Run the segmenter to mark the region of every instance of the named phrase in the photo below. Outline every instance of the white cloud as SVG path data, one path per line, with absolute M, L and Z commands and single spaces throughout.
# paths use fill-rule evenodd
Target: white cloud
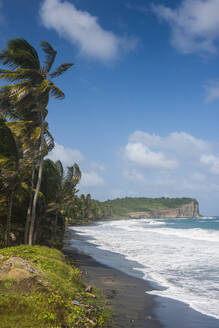
M 93 187 L 100 186 L 104 185 L 104 180 L 101 175 L 105 170 L 104 166 L 98 163 L 91 162 L 87 161 L 85 157 L 79 150 L 70 148 L 66 148 L 62 145 L 60 145 L 56 143 L 55 148 L 51 151 L 47 157 L 54 161 L 60 160 L 65 168 L 67 166 L 72 166 L 75 162 L 80 165 L 79 166 L 82 172 L 82 178 L 80 182 L 80 186 L 85 187 Z
M 134 181 L 139 181 L 143 182 L 145 180 L 143 174 L 141 174 L 138 170 L 134 169 L 128 169 L 124 171 L 123 174 L 126 179 Z
M 73 44 L 78 46 L 81 54 L 91 57 L 106 61 L 116 58 L 121 48 L 128 47 L 129 43 L 128 41 L 119 37 L 112 32 L 103 29 L 98 22 L 98 18 L 85 11 L 78 10 L 71 2 L 59 0 L 44 0 L 41 7 L 40 12 L 41 19 L 45 27 L 51 29 L 55 29 L 58 34 L 72 42 Z M 135 46 L 132 41 L 132 46 Z
M 104 181 L 102 177 L 96 172 L 92 171 L 93 172 L 83 172 L 81 181 L 80 182 L 80 186 L 87 187 L 93 187 L 100 186 L 104 185 Z
M 205 89 L 207 94 L 205 99 L 207 103 L 213 101 L 217 99 L 219 99 L 219 81 L 214 81 L 213 83 L 213 81 L 206 84 Z
M 177 167 L 177 161 L 166 158 L 166 157 L 163 153 L 159 152 L 154 152 L 150 150 L 147 146 L 139 142 L 137 143 L 128 143 L 126 147 L 125 148 L 125 156 L 126 156 L 128 160 L 137 164 L 142 167 L 149 168 L 158 168 L 169 169 L 173 169 Z
M 70 148 L 66 148 L 62 145 L 60 145 L 56 143 L 55 146 L 55 147 L 48 156 L 51 160 L 55 161 L 60 160 L 64 166 L 70 166 L 74 164 L 75 162 L 79 164 L 85 159 L 81 152 L 79 150 Z
M 215 155 L 202 155 L 200 161 L 203 164 L 207 165 L 211 173 L 218 175 L 219 173 L 219 157 L 213 156 Z
M 159 197 L 163 196 L 174 197 L 202 197 L 203 200 L 206 192 L 215 192 L 219 187 L 219 158 L 217 145 L 202 139 L 197 138 L 185 132 L 173 132 L 166 136 L 162 136 L 141 131 L 137 131 L 130 135 L 126 146 L 124 147 L 123 154 L 125 154 L 121 169 L 124 178 L 125 188 L 126 191 L 136 193 L 140 196 L 151 197 Z
M 200 158 L 200 154 L 207 153 L 211 152 L 212 147 L 207 141 L 200 139 L 196 138 L 188 133 L 182 132 L 174 132 L 165 137 L 162 137 L 154 134 L 150 134 L 146 132 L 142 131 L 135 131 L 129 138 L 129 142 L 134 143 L 139 143 L 139 142 L 152 149 L 161 151 L 166 152 L 166 156 L 178 156 L 188 161 L 196 160 Z
M 171 29 L 171 41 L 174 47 L 176 47 L 181 53 L 206 52 L 213 53 L 217 50 L 216 44 L 219 38 L 219 0 L 183 0 L 181 4 L 178 8 L 174 9 L 161 5 L 152 5 L 152 9 L 155 14 L 170 25 Z

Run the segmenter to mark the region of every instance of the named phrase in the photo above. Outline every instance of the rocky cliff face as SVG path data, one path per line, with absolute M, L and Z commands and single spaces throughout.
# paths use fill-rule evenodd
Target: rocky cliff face
M 183 205 L 177 208 L 160 210 L 153 210 L 145 212 L 133 212 L 129 213 L 129 217 L 134 218 L 185 218 L 200 217 L 199 210 L 199 204 L 197 200 L 195 200 L 191 202 Z

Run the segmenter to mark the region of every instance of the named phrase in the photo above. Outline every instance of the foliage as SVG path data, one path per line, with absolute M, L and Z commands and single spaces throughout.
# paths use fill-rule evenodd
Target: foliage
M 112 217 L 112 209 L 110 205 L 102 203 L 102 202 L 95 200 L 92 199 L 90 194 L 85 195 L 83 193 L 79 198 L 76 194 L 73 201 L 75 202 L 71 202 L 68 207 L 67 220 L 68 223 L 72 225 L 78 225 L 89 224 L 97 220 L 107 219 L 108 218 Z
M 49 130 L 48 124 L 45 120 L 48 113 L 46 107 L 51 96 L 62 100 L 65 95 L 51 80 L 68 70 L 74 64 L 68 63 L 62 64 L 52 72 L 51 71 L 57 53 L 48 42 L 42 41 L 40 46 L 45 54 L 44 62 L 42 66 L 36 49 L 22 38 L 9 40 L 5 49 L 0 52 L 0 62 L 7 67 L 0 70 L 0 78 L 10 83 L 0 88 L 0 189 L 1 193 L 0 202 L 0 227 L 4 234 L 0 233 L 0 246 L 5 246 L 22 243 L 34 244 L 41 242 L 43 237 L 47 239 L 46 244 L 55 239 L 58 234 L 57 225 L 64 227 L 63 215 L 61 209 L 64 199 L 60 200 L 59 209 L 55 209 L 48 205 L 52 199 L 51 194 L 53 190 L 60 190 L 61 178 L 54 163 L 43 170 L 44 158 L 54 147 L 54 140 Z M 74 180 L 74 188 L 80 179 L 74 171 L 81 172 L 75 163 L 71 175 Z M 45 223 L 55 225 L 55 229 L 45 229 Z M 47 211 L 49 206 L 50 208 L 49 217 Z M 53 233 L 55 237 L 48 237 Z M 42 188 L 40 183 L 44 181 Z M 41 233 L 44 229 L 46 233 Z
M 49 102 L 50 96 L 61 100 L 65 97 L 64 93 L 55 85 L 51 79 L 60 75 L 69 69 L 74 64 L 70 63 L 61 64 L 52 74 L 50 71 L 52 67 L 57 53 L 49 43 L 45 41 L 41 42 L 41 47 L 45 54 L 44 64 L 40 65 L 40 60 L 37 51 L 27 41 L 21 38 L 17 38 L 8 41 L 6 48 L 0 54 L 0 60 L 7 69 L 0 69 L 0 78 L 9 82 L 10 84 L 1 87 L 0 98 L 0 107 L 2 114 L 15 122 L 11 122 L 17 132 L 16 136 L 20 144 L 27 140 L 30 133 L 32 142 L 28 142 L 25 151 L 29 150 L 32 153 L 29 162 L 32 158 L 32 177 L 34 176 L 33 172 L 37 167 L 37 179 L 31 179 L 29 204 L 27 215 L 27 223 L 25 229 L 25 242 L 34 243 L 37 217 L 37 205 L 40 193 L 40 187 L 42 179 L 43 165 L 43 160 L 45 156 L 54 146 L 54 141 L 48 129 L 48 125 L 45 120 L 48 113 L 46 108 Z M 11 197 L 10 204 L 10 212 L 12 207 L 13 197 Z M 26 129 L 29 123 L 30 129 Z
M 95 299 L 85 292 L 85 286 L 82 280 L 81 273 L 77 268 L 67 264 L 62 253 L 56 250 L 38 246 L 21 246 L 17 247 L 13 247 L 0 250 L 0 263 L 12 256 L 18 256 L 30 261 L 43 272 L 49 285 L 45 288 L 39 288 L 33 284 L 30 290 L 21 292 L 16 287 L 16 280 L 7 279 L 0 281 L 0 306 L 1 328 L 7 328 L 11 327 L 16 328 L 51 328 L 72 327 L 76 328 L 101 327 L 106 327 L 109 317 L 109 313 L 105 308 L 104 301 L 101 296 L 97 294 Z
M 177 208 L 181 206 L 194 200 L 195 199 L 189 198 L 164 198 L 166 197 L 158 198 L 135 198 L 128 197 L 124 198 L 118 198 L 113 200 L 109 200 L 102 203 L 105 205 L 111 207 L 113 216 L 128 216 L 128 213 L 133 212 L 141 212 L 153 210 L 157 210 Z
M 92 200 L 90 195 L 77 197 L 77 185 L 81 178 L 81 172 L 79 166 L 75 163 L 64 170 L 61 161 L 55 163 L 44 157 L 54 148 L 54 140 L 50 132 L 46 117 L 48 113 L 46 108 L 51 96 L 58 99 L 63 99 L 65 95 L 51 80 L 67 71 L 72 66 L 71 62 L 62 64 L 52 72 L 50 72 L 56 57 L 57 53 L 48 42 L 41 42 L 41 47 L 45 54 L 43 66 L 40 62 L 37 51 L 24 39 L 13 39 L 8 42 L 7 46 L 0 54 L 0 62 L 8 67 L 0 70 L 0 78 L 6 81 L 10 84 L 0 87 L 0 239 L 0 263 L 12 256 L 19 256 L 31 262 L 42 271 L 46 278 L 47 284 L 39 286 L 34 279 L 25 278 L 23 283 L 27 288 L 21 288 L 20 282 L 9 277 L 0 278 L 0 306 L 1 328 L 32 328 L 39 327 L 43 328 L 84 327 L 105 327 L 109 315 L 100 296 L 92 297 L 86 291 L 78 269 L 67 264 L 62 254 L 56 250 L 43 247 L 14 246 L 26 243 L 44 245 L 61 248 L 65 229 L 66 219 L 80 221 L 101 217 L 106 215 L 105 207 Z M 6 246 L 11 248 L 1 248 Z

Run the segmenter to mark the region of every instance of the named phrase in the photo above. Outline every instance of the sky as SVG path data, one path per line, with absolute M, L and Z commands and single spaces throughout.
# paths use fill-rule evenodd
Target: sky
M 75 64 L 70 70 L 54 81 L 66 94 L 65 100 L 51 100 L 48 106 L 48 120 L 50 129 L 56 141 L 56 147 L 48 156 L 54 160 L 60 159 L 66 167 L 77 161 L 82 171 L 82 178 L 79 188 L 81 193 L 90 193 L 94 199 L 104 200 L 119 197 L 193 197 L 199 201 L 201 215 L 219 215 L 219 136 L 218 132 L 219 112 L 219 0 L 102 0 L 0 0 L 0 50 L 5 47 L 9 39 L 22 37 L 35 46 L 43 62 L 43 53 L 40 48 L 40 40 L 48 41 L 57 51 L 56 65 L 65 62 L 71 62 Z

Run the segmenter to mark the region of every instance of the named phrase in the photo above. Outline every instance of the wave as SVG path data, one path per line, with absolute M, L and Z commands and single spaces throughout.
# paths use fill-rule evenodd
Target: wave
M 150 219 L 143 220 L 105 222 L 97 226 L 77 227 L 75 230 L 87 237 L 90 244 L 86 245 L 85 251 L 97 260 L 130 274 L 127 264 L 131 266 L 132 273 L 139 277 L 139 271 L 143 274 L 145 279 L 153 282 L 163 288 L 158 290 L 154 290 L 150 293 L 175 299 L 188 304 L 194 309 L 202 313 L 219 319 L 219 306 L 218 302 L 219 296 L 219 289 L 215 287 L 218 283 L 219 261 L 219 231 L 215 230 L 208 230 L 199 228 L 189 229 L 180 229 L 169 227 L 169 223 Z M 123 263 L 120 254 L 130 262 Z M 115 260 L 117 255 L 120 260 Z M 181 223 L 175 223 L 180 227 Z
M 195 240 L 215 242 L 219 243 L 219 231 L 211 229 L 206 230 L 198 228 L 188 229 L 183 229 L 165 228 L 161 228 L 163 229 L 159 229 L 153 230 L 147 229 L 148 232 L 155 232 L 160 234 L 167 235 L 175 236 L 181 238 L 186 238 Z
M 181 238 L 186 238 L 196 240 L 200 240 L 214 242 L 219 242 L 219 230 L 209 229 L 193 228 L 181 229 L 172 227 L 173 223 L 167 222 L 162 221 L 157 219 L 144 219 L 140 220 L 127 221 L 123 220 L 114 222 L 110 222 L 109 224 L 105 223 L 105 226 L 117 227 L 119 229 L 129 231 L 143 232 L 147 233 L 148 232 L 159 233 L 159 234 L 175 236 Z M 166 225 L 171 226 L 171 228 L 165 227 Z M 153 225 L 153 230 L 149 228 Z M 161 227 L 159 230 L 159 226 Z

